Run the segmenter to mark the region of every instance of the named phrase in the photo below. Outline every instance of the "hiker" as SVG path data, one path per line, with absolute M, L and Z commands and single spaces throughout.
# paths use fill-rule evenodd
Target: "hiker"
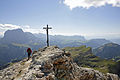
M 32 52 L 31 48 L 28 48 L 27 50 L 28 56 L 28 61 Z

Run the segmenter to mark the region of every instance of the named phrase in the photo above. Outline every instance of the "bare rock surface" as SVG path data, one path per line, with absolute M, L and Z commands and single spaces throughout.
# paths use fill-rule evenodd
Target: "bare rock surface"
M 73 61 L 69 52 L 65 52 L 65 51 L 60 49 L 56 46 L 52 46 L 48 47 L 42 48 L 37 51 L 35 51 L 31 59 L 27 61 L 27 59 L 25 59 L 19 62 L 15 63 L 11 66 L 0 71 L 0 80 L 120 80 L 118 76 L 114 74 L 109 74 L 111 73 L 104 74 L 98 71 L 93 69 L 80 67 L 75 63 Z

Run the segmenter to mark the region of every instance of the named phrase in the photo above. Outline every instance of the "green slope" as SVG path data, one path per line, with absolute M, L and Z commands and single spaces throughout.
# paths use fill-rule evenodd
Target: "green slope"
M 89 47 L 83 46 L 79 46 L 81 47 L 69 47 L 63 48 L 67 51 L 70 51 L 71 53 L 72 59 L 73 57 L 74 62 L 76 62 L 79 66 L 84 67 L 92 68 L 101 71 L 99 72 L 104 72 L 105 73 L 109 72 L 109 67 L 110 65 L 114 65 L 117 63 L 111 60 L 102 59 L 98 57 L 93 54 L 92 53 L 92 49 Z

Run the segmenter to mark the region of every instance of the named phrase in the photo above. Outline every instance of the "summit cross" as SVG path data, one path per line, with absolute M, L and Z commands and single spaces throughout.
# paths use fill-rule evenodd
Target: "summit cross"
M 48 29 L 52 29 L 50 26 L 49 28 L 47 24 L 47 27 L 43 27 L 43 29 L 46 29 L 47 37 L 47 47 L 49 47 L 49 38 Z

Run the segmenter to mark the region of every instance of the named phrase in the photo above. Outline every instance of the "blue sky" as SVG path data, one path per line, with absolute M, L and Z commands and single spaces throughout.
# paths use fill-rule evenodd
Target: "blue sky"
M 0 35 L 2 35 L 6 30 L 10 29 L 21 28 L 25 31 L 28 31 L 34 33 L 38 33 L 40 32 L 45 33 L 45 31 L 41 29 L 47 24 L 49 24 L 54 29 L 50 30 L 50 34 L 54 34 L 73 35 L 82 35 L 87 37 L 88 38 L 120 38 L 120 0 L 97 0 L 99 1 L 93 0 L 49 0 L 0 0 Z

